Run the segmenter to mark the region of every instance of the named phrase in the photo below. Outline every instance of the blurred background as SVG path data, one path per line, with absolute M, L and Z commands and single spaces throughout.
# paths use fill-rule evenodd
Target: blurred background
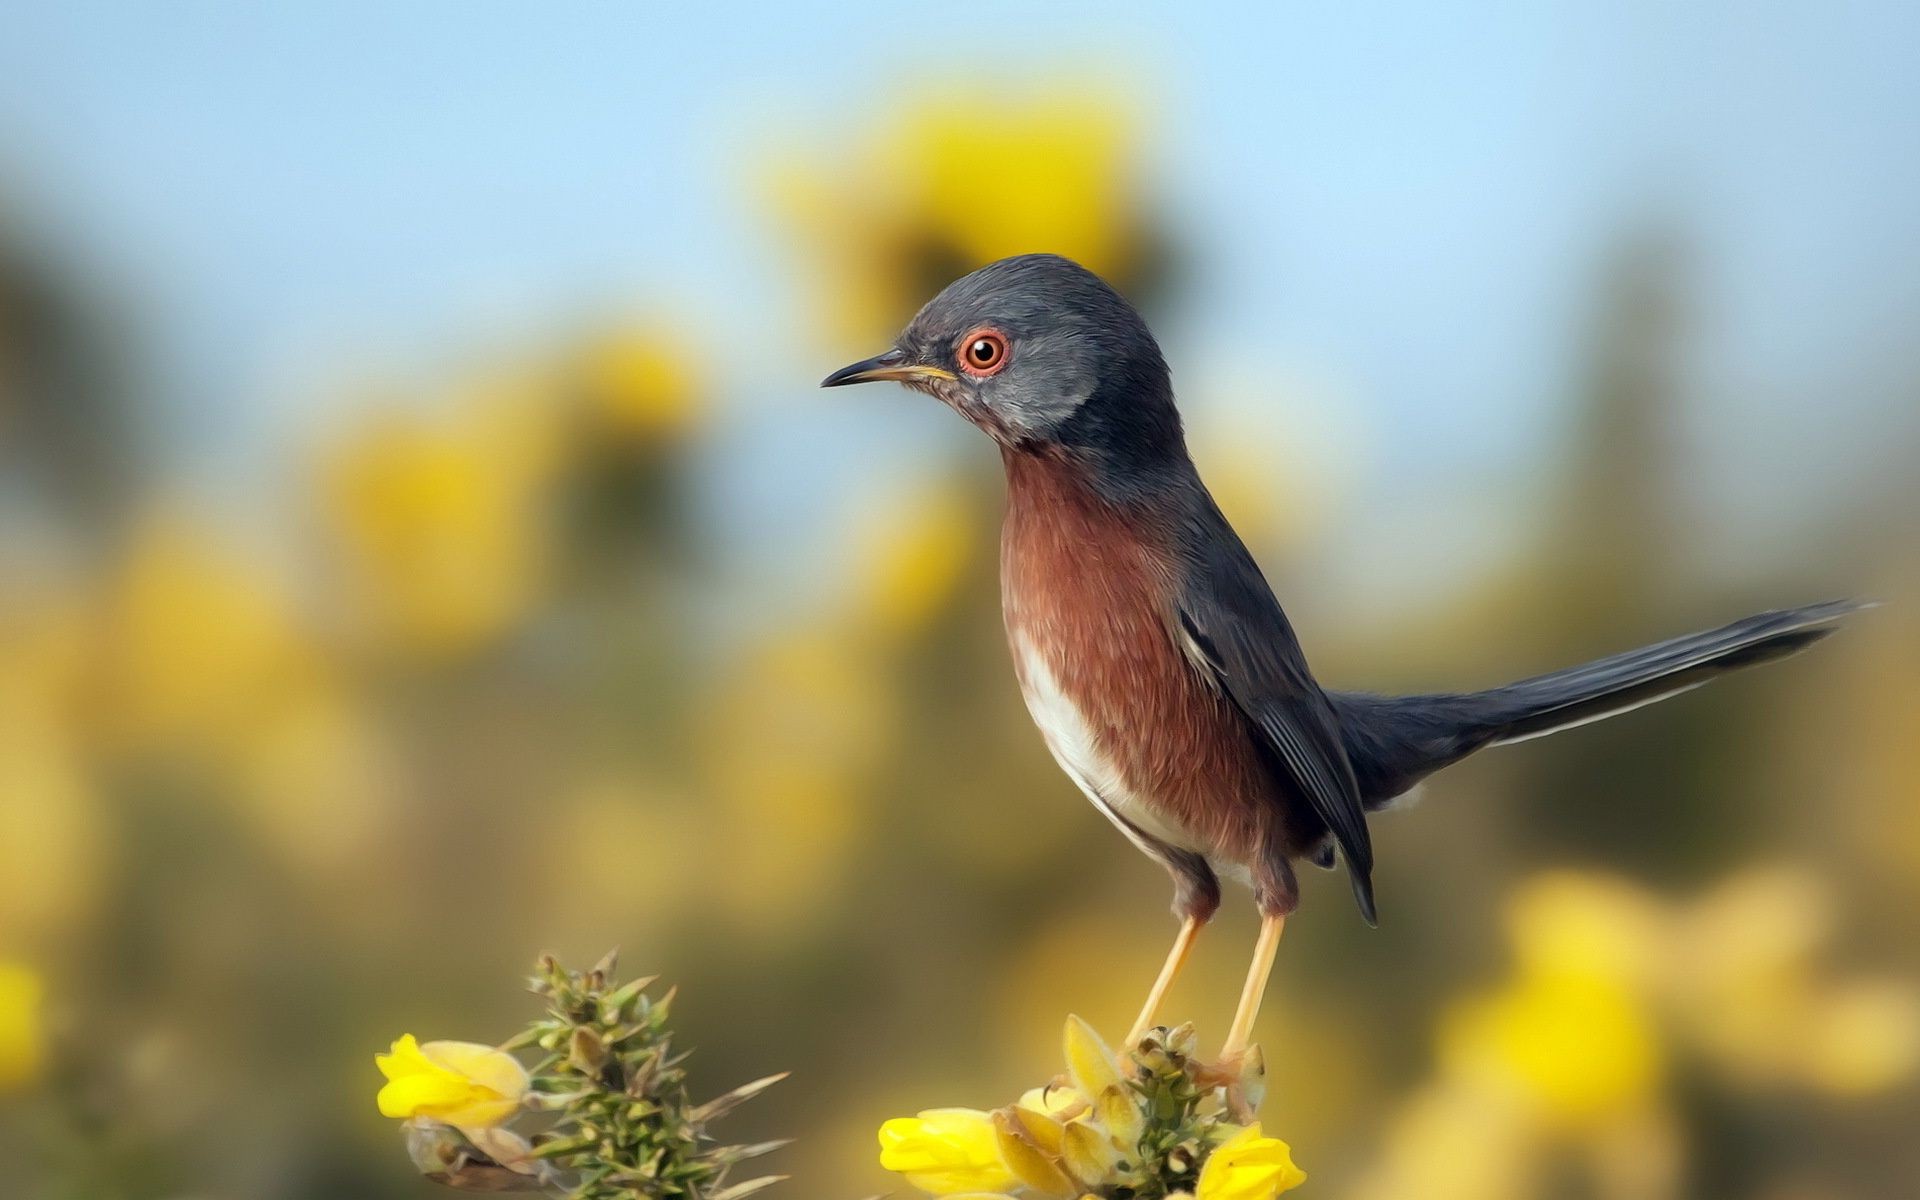
M 494 1042 L 533 1014 L 517 983 L 541 950 L 584 965 L 617 943 L 627 968 L 677 980 L 695 1084 L 710 1093 L 778 1068 L 797 1074 L 736 1122 L 742 1138 L 795 1134 L 785 1195 L 864 1196 L 892 1186 L 873 1161 L 878 1122 L 925 1106 L 998 1104 L 1052 1073 L 1067 1011 L 1121 1033 L 1172 935 L 1167 886 L 1052 766 L 1019 700 L 998 625 L 996 454 L 948 411 L 901 391 L 816 392 L 827 370 L 877 350 L 939 284 L 1004 253 L 1053 249 L 1104 273 L 1147 311 L 1173 362 L 1197 461 L 1287 603 L 1323 679 L 1380 691 L 1487 685 L 1772 607 L 1855 593 L 1894 601 L 1814 653 L 1600 727 L 1483 756 L 1435 780 L 1420 807 L 1378 822 L 1382 930 L 1363 928 L 1339 879 L 1311 873 L 1258 1031 L 1274 1072 L 1266 1116 L 1327 1197 L 1907 1197 L 1920 1181 L 1920 430 L 1920 9 L 1897 3 L 1193 6 L 1025 5 L 511 6 L 308 4 L 22 5 L 0 41 L 0 1193 L 135 1200 L 427 1197 L 374 1103 L 372 1055 L 401 1033 Z M 1218 1044 L 1253 937 L 1252 905 L 1232 896 L 1171 1005 Z

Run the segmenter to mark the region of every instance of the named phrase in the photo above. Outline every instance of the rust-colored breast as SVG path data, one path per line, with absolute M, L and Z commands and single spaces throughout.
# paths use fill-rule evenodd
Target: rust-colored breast
M 1150 854 L 1160 843 L 1200 852 L 1220 866 L 1247 865 L 1268 840 L 1267 822 L 1278 818 L 1273 783 L 1238 711 L 1188 659 L 1173 634 L 1174 559 L 1165 532 L 1099 497 L 1069 461 L 1046 451 L 1007 450 L 1009 498 L 1002 548 L 1003 610 L 1022 691 L 1056 758 L 1095 803 Z

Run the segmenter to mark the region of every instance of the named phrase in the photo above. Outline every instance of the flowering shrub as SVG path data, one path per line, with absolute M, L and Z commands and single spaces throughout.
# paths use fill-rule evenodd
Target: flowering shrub
M 550 1190 L 576 1200 L 740 1200 L 784 1177 L 771 1175 L 729 1183 L 733 1167 L 785 1144 L 718 1145 L 707 1126 L 784 1076 L 769 1076 L 697 1105 L 692 1100 L 666 1025 L 673 994 L 656 999 L 647 992 L 652 978 L 617 984 L 611 955 L 589 971 L 575 974 L 544 958 L 530 986 L 548 1002 L 547 1014 L 499 1048 L 449 1040 L 420 1043 L 407 1034 L 375 1062 L 388 1081 L 376 1097 L 382 1115 L 405 1120 L 410 1155 L 428 1179 L 477 1192 Z M 514 1054 L 525 1047 L 545 1055 L 529 1071 Z M 544 1112 L 549 1118 L 530 1134 L 512 1128 L 516 1122 L 538 1122 Z

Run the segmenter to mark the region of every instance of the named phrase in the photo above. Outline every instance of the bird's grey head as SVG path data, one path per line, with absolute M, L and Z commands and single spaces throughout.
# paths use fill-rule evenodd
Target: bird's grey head
M 1180 422 L 1173 404 L 1168 369 L 1155 340 L 1137 312 L 1108 284 L 1078 264 L 1057 255 L 1031 254 L 999 260 L 953 282 L 923 307 L 888 352 L 832 373 L 822 387 L 890 379 L 936 396 L 1006 446 L 1057 444 L 1121 452 L 1123 456 L 1181 446 Z

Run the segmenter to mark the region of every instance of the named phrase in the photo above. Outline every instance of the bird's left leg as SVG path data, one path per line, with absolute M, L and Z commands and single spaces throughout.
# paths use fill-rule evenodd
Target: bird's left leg
M 1286 919 L 1284 914 L 1262 914 L 1262 921 L 1253 958 L 1222 1054 L 1222 1061 L 1232 1061 L 1245 1052 L 1251 1040 L 1252 1029 L 1260 1009 Z
M 1189 956 L 1200 929 L 1213 917 L 1220 903 L 1220 891 L 1217 878 L 1203 856 L 1186 852 L 1171 852 L 1166 861 L 1176 885 L 1174 912 L 1182 920 L 1179 933 L 1134 1025 L 1127 1036 L 1125 1045 L 1131 1047 L 1154 1025 L 1158 1011 Z
M 1298 904 L 1298 884 L 1284 855 L 1273 854 L 1264 865 L 1256 886 L 1256 900 L 1261 913 L 1261 925 L 1252 961 L 1222 1055 L 1222 1063 L 1233 1063 L 1244 1054 L 1251 1041 L 1254 1023 L 1260 1009 L 1286 919 Z

